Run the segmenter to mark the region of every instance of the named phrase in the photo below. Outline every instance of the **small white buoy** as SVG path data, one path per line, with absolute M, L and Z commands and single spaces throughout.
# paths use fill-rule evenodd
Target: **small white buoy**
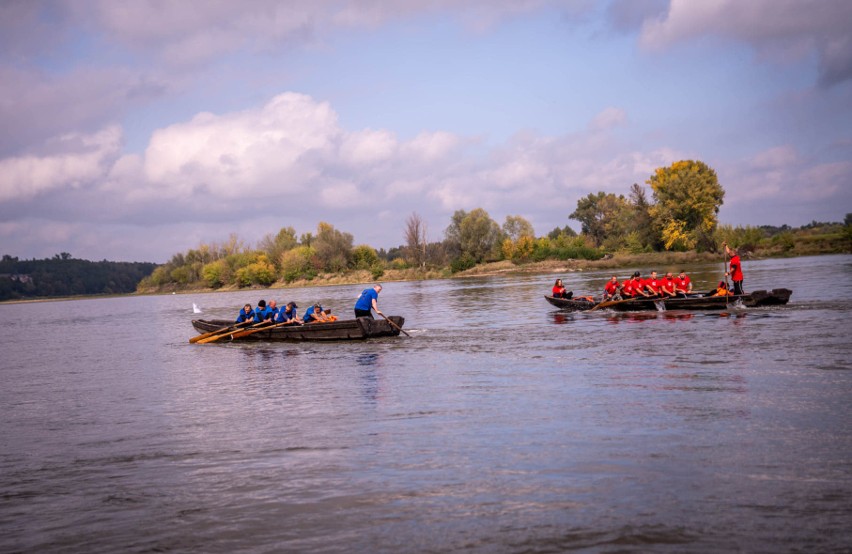
M 200 307 L 195 303 L 193 303 L 193 313 L 202 313 L 202 311 Z

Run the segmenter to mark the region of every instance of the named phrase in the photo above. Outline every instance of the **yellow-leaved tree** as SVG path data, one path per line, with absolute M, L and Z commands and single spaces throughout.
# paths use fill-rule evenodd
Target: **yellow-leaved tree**
M 717 224 L 717 215 L 724 198 L 724 191 L 718 181 L 715 171 L 703 162 L 690 160 L 681 160 L 668 167 L 658 168 L 647 182 L 652 187 L 655 203 L 649 208 L 656 227 L 661 230 L 663 244 L 667 250 L 689 250 L 695 248 L 702 250 L 714 250 L 716 246 L 713 237 Z

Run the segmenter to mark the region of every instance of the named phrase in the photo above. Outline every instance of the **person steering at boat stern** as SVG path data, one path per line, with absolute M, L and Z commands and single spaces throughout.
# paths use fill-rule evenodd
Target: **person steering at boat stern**
M 727 255 L 730 256 L 729 265 L 729 270 L 726 274 L 726 276 L 730 275 L 733 282 L 733 293 L 736 295 L 744 295 L 743 286 L 743 275 L 740 257 L 735 249 L 729 248 L 727 244 L 723 243 Z
M 373 309 L 378 314 L 384 316 L 384 314 L 378 309 L 377 304 L 378 294 L 382 291 L 382 286 L 379 284 L 375 284 L 374 286 L 363 290 L 355 304 L 354 309 L 355 317 L 366 317 L 373 318 L 372 311 Z
M 565 288 L 561 279 L 556 279 L 555 283 L 552 289 L 552 297 L 557 298 L 571 299 L 573 296 L 573 291 L 567 291 Z

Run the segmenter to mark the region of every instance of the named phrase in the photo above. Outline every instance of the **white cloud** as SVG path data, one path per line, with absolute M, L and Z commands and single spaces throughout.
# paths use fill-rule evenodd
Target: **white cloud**
M 155 132 L 145 153 L 145 170 L 147 179 L 163 193 L 183 197 L 200 190 L 225 198 L 253 194 L 296 192 L 303 190 L 305 181 L 314 178 L 319 170 L 317 164 L 333 148 L 339 134 L 336 115 L 327 104 L 316 102 L 303 94 L 287 93 L 275 97 L 261 108 L 219 116 L 208 113 L 199 114 L 187 123 L 176 124 Z
M 820 58 L 820 82 L 825 85 L 832 85 L 852 78 L 852 40 L 848 29 L 852 20 L 852 3 L 845 0 L 672 0 L 666 17 L 649 17 L 644 23 L 640 40 L 641 44 L 649 48 L 667 48 L 680 41 L 711 35 L 734 38 L 752 45 L 761 57 L 781 61 L 799 61 L 815 50 Z
M 590 129 L 594 131 L 599 131 L 611 129 L 623 125 L 627 122 L 627 113 L 622 109 L 614 107 L 609 107 L 597 114 L 590 124 Z
M 56 146 L 64 151 L 52 155 L 38 156 L 31 155 L 7 158 L 0 161 L 0 201 L 21 200 L 30 199 L 56 189 L 67 188 L 78 188 L 101 180 L 107 173 L 113 160 L 119 155 L 123 135 L 118 127 L 112 126 L 92 135 L 70 134 L 61 137 Z

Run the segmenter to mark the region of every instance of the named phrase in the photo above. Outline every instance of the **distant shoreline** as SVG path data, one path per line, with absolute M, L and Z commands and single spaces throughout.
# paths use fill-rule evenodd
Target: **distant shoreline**
M 153 296 L 177 294 L 191 294 L 321 287 L 329 286 L 418 281 L 445 279 L 458 279 L 507 275 L 559 274 L 590 270 L 623 269 L 628 268 L 649 271 L 654 267 L 675 265 L 689 272 L 690 264 L 719 262 L 720 266 L 726 261 L 723 256 L 712 253 L 678 252 L 652 252 L 637 254 L 616 254 L 609 258 L 597 260 L 574 259 L 570 260 L 549 260 L 519 264 L 509 261 L 503 261 L 480 264 L 470 269 L 453 274 L 446 270 L 420 270 L 414 269 L 386 270 L 382 277 L 375 279 L 369 271 L 363 270 L 337 274 L 322 274 L 311 280 L 298 280 L 288 283 L 277 282 L 268 287 L 224 287 L 218 288 L 198 287 L 104 295 L 85 295 L 62 297 L 43 297 L 0 301 L 0 305 L 7 304 L 139 296 Z M 781 256 L 751 257 L 743 254 L 744 262 L 766 259 L 795 258 L 804 256 Z M 849 255 L 842 253 L 828 254 L 812 254 L 821 256 L 836 255 Z

